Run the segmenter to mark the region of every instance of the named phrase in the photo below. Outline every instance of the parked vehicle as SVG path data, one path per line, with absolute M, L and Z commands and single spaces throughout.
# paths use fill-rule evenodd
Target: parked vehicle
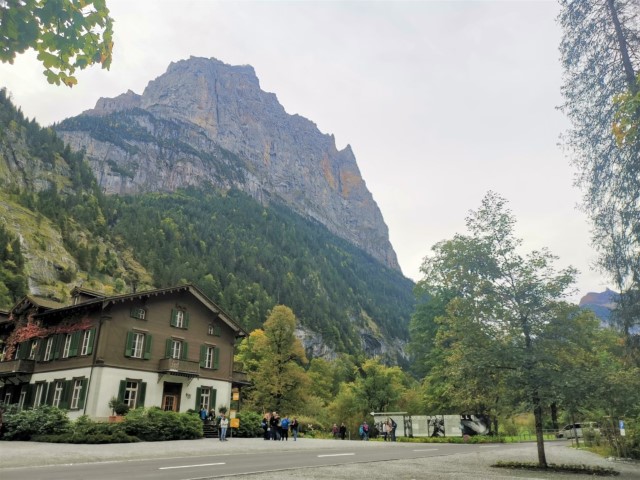
M 580 423 L 570 424 L 559 430 L 555 437 L 560 438 L 570 439 L 574 438 L 583 438 L 584 430 L 591 430 L 599 432 L 599 425 L 595 422 L 582 422 Z

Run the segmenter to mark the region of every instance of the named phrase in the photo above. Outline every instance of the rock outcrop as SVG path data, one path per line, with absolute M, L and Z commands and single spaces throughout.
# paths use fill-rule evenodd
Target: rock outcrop
M 210 185 L 216 188 L 237 188 L 248 193 L 261 202 L 282 201 L 298 212 L 323 224 L 332 232 L 358 246 L 388 267 L 400 271 L 396 255 L 389 241 L 388 230 L 380 211 L 361 175 L 350 146 L 338 151 L 333 135 L 322 134 L 314 123 L 300 116 L 287 113 L 274 94 L 262 91 L 253 68 L 249 66 L 230 66 L 217 59 L 193 58 L 170 64 L 166 73 L 149 83 L 141 96 L 130 91 L 115 98 L 98 100 L 95 108 L 55 126 L 59 135 L 75 149 L 84 149 L 103 191 L 121 194 L 160 191 L 171 192 L 181 187 Z

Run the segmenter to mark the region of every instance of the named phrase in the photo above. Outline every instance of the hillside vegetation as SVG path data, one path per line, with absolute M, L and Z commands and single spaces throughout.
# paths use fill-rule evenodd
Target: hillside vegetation
M 182 190 L 174 194 L 147 194 L 135 196 L 104 196 L 97 187 L 96 180 L 81 153 L 73 153 L 54 133 L 25 118 L 2 90 L 0 97 L 0 168 L 3 191 L 0 198 L 7 206 L 0 221 L 4 251 L 17 250 L 16 238 L 21 238 L 25 262 L 16 261 L 12 271 L 3 268 L 0 282 L 7 293 L 0 296 L 1 308 L 6 308 L 27 290 L 24 282 L 17 288 L 16 283 L 28 277 L 31 292 L 62 300 L 71 285 L 81 284 L 110 293 L 189 282 L 195 283 L 249 330 L 260 327 L 270 309 L 279 304 L 290 305 L 304 327 L 320 335 L 327 346 L 338 352 L 357 353 L 363 351 L 362 334 L 381 343 L 407 340 L 409 318 L 413 308 L 412 282 L 397 272 L 383 266 L 366 253 L 332 234 L 324 226 L 304 218 L 278 203 L 263 206 L 242 192 L 195 189 Z M 42 239 L 47 226 L 58 233 L 58 238 Z M 40 258 L 37 275 L 30 261 Z M 387 359 L 395 364 L 397 349 Z M 25 214 L 9 216 L 8 212 L 18 210 Z

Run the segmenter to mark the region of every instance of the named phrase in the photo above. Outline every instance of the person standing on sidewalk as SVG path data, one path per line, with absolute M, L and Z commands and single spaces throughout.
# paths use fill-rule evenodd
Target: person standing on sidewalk
M 220 434 L 220 441 L 226 441 L 226 433 L 229 425 L 229 421 L 226 417 L 225 414 L 222 414 L 220 420 L 220 430 L 219 428 Z
M 297 441 L 299 428 L 299 423 L 296 417 L 294 417 L 290 424 L 290 427 L 293 435 L 294 441 Z

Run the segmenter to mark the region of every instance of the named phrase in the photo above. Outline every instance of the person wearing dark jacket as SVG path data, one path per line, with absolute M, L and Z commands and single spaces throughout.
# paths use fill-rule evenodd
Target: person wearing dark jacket
M 340 438 L 343 440 L 345 440 L 346 434 L 346 427 L 344 423 L 342 423 L 339 429 Z

